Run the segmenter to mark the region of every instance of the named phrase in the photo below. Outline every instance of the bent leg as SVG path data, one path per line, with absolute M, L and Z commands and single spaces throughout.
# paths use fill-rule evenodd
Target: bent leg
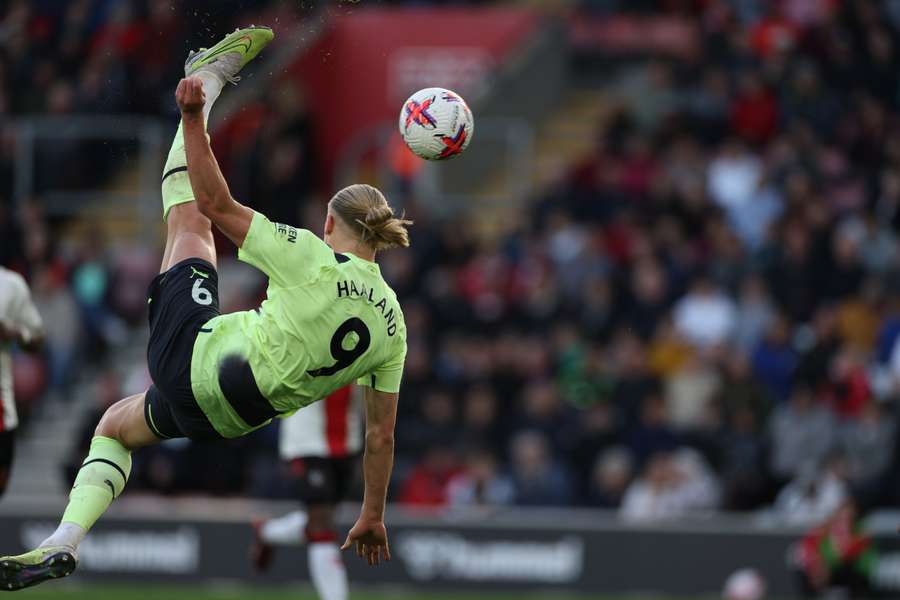
M 63 547 L 75 549 L 93 525 L 125 488 L 131 471 L 131 450 L 159 442 L 159 438 L 153 434 L 145 421 L 143 406 L 145 394 L 138 394 L 122 400 L 108 408 L 96 428 L 89 452 L 78 473 L 69 497 L 69 502 L 57 530 L 40 547 Z
M 144 409 L 145 392 L 125 398 L 109 407 L 101 419 L 95 431 L 95 435 L 117 440 L 123 447 L 130 451 L 149 445 L 153 445 L 161 441 L 152 431 L 146 421 Z

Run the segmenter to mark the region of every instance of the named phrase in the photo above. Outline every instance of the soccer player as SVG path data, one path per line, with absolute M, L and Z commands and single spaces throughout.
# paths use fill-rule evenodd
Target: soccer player
M 362 449 L 362 407 L 358 392 L 361 388 L 348 386 L 334 392 L 326 398 L 283 420 L 280 431 L 280 455 L 288 464 L 296 485 L 297 497 L 305 506 L 305 510 L 296 510 L 280 517 L 254 523 L 255 540 L 251 548 L 251 559 L 258 570 L 267 571 L 277 546 L 296 546 L 308 543 L 308 565 L 312 582 L 321 600 L 347 600 L 348 584 L 346 571 L 339 555 L 334 517 L 336 507 L 346 496 L 354 481 L 358 454 Z
M 0 558 L 0 589 L 15 590 L 72 573 L 76 565 L 78 543 L 128 483 L 132 450 L 170 438 L 212 439 L 238 437 L 329 395 L 333 391 L 356 381 L 365 386 L 366 427 L 364 465 L 365 491 L 360 515 L 341 548 L 355 545 L 357 554 L 373 565 L 390 558 L 384 515 L 385 496 L 393 460 L 393 431 L 406 347 L 405 325 L 395 294 L 384 281 L 374 260 L 378 249 L 408 245 L 407 221 L 396 218 L 380 191 L 367 185 L 355 185 L 337 192 L 328 204 L 323 240 L 308 231 L 277 224 L 234 200 L 209 145 L 205 127 L 211 107 L 227 81 L 237 82 L 237 73 L 274 38 L 271 29 L 252 26 L 230 34 L 213 47 L 190 55 L 175 95 L 182 117 L 165 167 L 162 182 L 163 212 L 168 231 L 161 272 L 150 284 L 148 366 L 154 383 L 147 391 L 115 403 L 101 418 L 88 455 L 78 473 L 59 527 L 36 549 L 23 555 Z M 219 314 L 216 262 L 211 223 L 239 247 L 238 258 L 261 269 L 270 277 L 267 298 L 258 310 Z
M 14 454 L 15 438 L 15 430 L 19 424 L 13 389 L 11 345 L 15 344 L 27 351 L 34 351 L 39 347 L 43 336 L 43 327 L 41 318 L 33 303 L 28 287 L 24 279 L 16 272 L 0 267 L 0 497 L 5 493 L 9 479 Z

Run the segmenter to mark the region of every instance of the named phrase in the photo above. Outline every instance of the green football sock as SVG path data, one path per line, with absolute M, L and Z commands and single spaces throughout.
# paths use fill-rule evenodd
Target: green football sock
M 172 206 L 193 201 L 194 197 L 187 171 L 185 149 L 182 125 L 180 122 L 167 159 L 163 173 L 162 187 L 163 209 L 163 218 L 166 219 Z
M 163 204 L 163 217 L 165 221 L 172 206 L 193 201 L 194 197 L 188 174 L 182 125 L 180 121 L 178 128 L 167 158 L 166 164 L 163 171 L 162 190 Z M 208 123 L 209 115 L 212 107 L 222 90 L 224 82 L 216 76 L 207 72 L 200 72 L 195 75 L 201 79 L 206 99 L 203 110 L 204 124 Z
M 96 521 L 107 509 L 113 500 L 121 494 L 127 482 L 131 469 L 131 453 L 117 440 L 101 436 L 95 436 L 92 441 L 89 454 L 81 466 L 70 494 L 70 499 L 62 519 L 62 523 L 74 523 L 86 530 L 90 529 Z

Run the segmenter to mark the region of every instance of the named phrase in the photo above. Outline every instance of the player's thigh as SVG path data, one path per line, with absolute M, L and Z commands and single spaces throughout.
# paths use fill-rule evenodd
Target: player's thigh
M 207 234 L 200 234 L 193 232 L 182 232 L 167 241 L 167 249 L 160 270 L 161 274 L 172 267 L 188 259 L 201 259 L 216 267 L 217 263 L 217 256 L 214 242 L 211 232 Z
M 219 315 L 218 275 L 214 267 L 209 261 L 194 258 L 182 261 L 155 277 L 148 288 L 148 318 L 150 329 L 150 337 L 148 343 L 148 367 L 153 381 L 168 398 L 176 399 L 183 394 L 190 395 L 191 383 L 190 376 L 192 352 L 197 336 L 207 322 Z
M 15 431 L 0 431 L 0 496 L 6 491 L 11 473 L 15 447 Z
M 121 400 L 108 408 L 101 419 L 95 431 L 96 435 L 112 438 L 117 440 L 128 449 L 135 449 L 160 442 L 160 438 L 151 430 L 146 421 L 144 409 L 145 394 L 141 393 Z
M 191 258 L 198 258 L 206 261 L 215 266 L 217 258 L 210 220 L 200 212 L 195 202 L 174 205 L 170 210 L 167 221 L 167 240 L 160 272 L 164 272 L 178 263 Z

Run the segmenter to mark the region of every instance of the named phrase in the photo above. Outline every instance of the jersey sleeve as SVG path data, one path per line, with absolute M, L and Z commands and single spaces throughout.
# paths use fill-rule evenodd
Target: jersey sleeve
M 378 391 L 389 393 L 399 393 L 402 378 L 406 354 L 406 345 L 404 342 L 399 351 L 389 360 L 371 373 L 357 380 L 358 385 L 362 385 L 370 387 Z
M 239 259 L 258 268 L 268 275 L 271 281 L 283 287 L 303 282 L 307 275 L 327 261 L 333 262 L 333 252 L 319 237 L 307 230 L 273 222 L 259 212 L 255 212 L 246 237 L 238 252 Z

